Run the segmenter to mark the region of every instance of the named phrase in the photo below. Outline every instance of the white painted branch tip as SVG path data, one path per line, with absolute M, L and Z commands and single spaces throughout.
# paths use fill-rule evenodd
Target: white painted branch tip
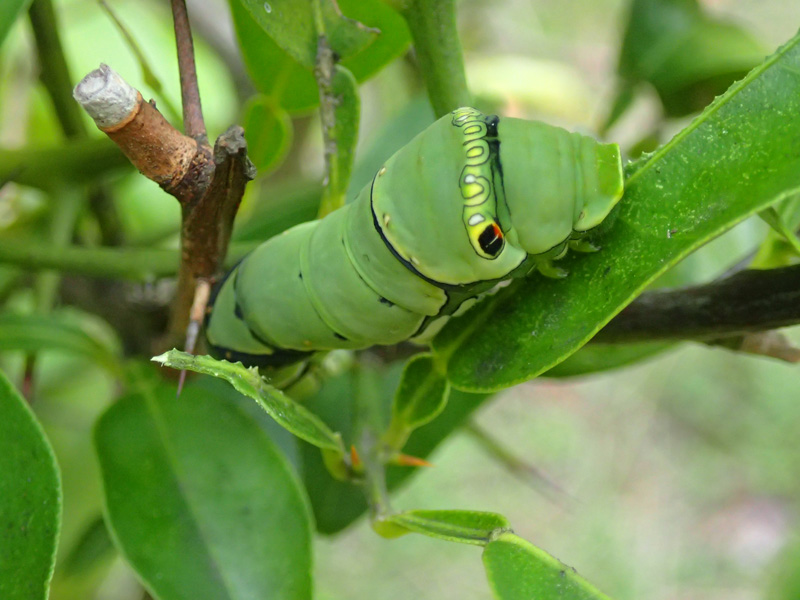
M 125 121 L 137 105 L 139 96 L 138 92 L 126 82 L 113 70 L 105 64 L 101 64 L 99 68 L 86 75 L 75 87 L 73 91 L 73 97 L 87 112 L 93 119 L 98 127 L 106 129 Z

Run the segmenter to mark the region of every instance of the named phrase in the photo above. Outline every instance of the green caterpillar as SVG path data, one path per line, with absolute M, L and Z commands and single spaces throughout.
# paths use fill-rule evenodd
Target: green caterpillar
M 580 239 L 585 232 L 601 223 L 621 197 L 623 184 L 619 147 L 542 123 L 482 114 L 474 108 L 460 108 L 438 120 L 390 158 L 353 202 L 317 221 L 303 223 L 269 240 L 245 257 L 217 287 L 206 322 L 206 337 L 214 355 L 256 366 L 280 366 L 303 360 L 310 352 L 340 348 L 355 349 L 429 336 L 467 300 L 487 291 L 502 280 L 526 275 L 537 268 L 550 277 L 562 274 L 549 262 L 566 254 L 568 246 L 590 250 Z

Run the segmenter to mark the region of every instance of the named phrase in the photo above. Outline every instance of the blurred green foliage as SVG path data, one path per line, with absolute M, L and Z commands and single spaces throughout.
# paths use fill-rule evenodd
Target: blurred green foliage
M 332 476 L 318 449 L 286 433 L 251 401 L 216 380 L 196 379 L 176 402 L 173 382 L 143 364 L 162 330 L 172 291 L 166 257 L 175 257 L 181 211 L 174 200 L 137 175 L 84 116 L 91 137 L 67 142 L 39 73 L 24 1 L 0 7 L 0 259 L 0 326 L 0 369 L 30 400 L 31 413 L 7 385 L 0 392 L 0 423 L 23 423 L 0 440 L 46 453 L 48 439 L 61 471 L 64 511 L 50 598 L 141 598 L 143 579 L 158 598 L 181 597 L 170 587 L 183 577 L 200 588 L 193 597 L 242 597 L 273 576 L 288 582 L 284 597 L 311 597 L 326 599 L 404 598 L 517 598 L 529 580 L 507 576 L 517 559 L 551 565 L 537 547 L 501 536 L 484 553 L 490 582 L 477 566 L 479 550 L 417 535 L 384 542 L 361 517 L 370 511 L 363 489 Z M 291 391 L 350 448 L 371 428 L 381 430 L 403 413 L 404 454 L 433 461 L 434 468 L 387 467 L 385 484 L 393 507 L 426 509 L 410 514 L 473 515 L 475 509 L 495 511 L 514 531 L 574 566 L 591 582 L 619 599 L 756 597 L 789 600 L 797 597 L 797 526 L 800 411 L 796 367 L 704 347 L 653 344 L 586 347 L 541 376 L 498 397 L 453 390 L 442 407 L 441 373 L 410 374 L 397 392 L 404 361 L 388 352 L 331 355 L 314 363 L 308 380 Z M 609 0 L 519 3 L 458 2 L 458 22 L 470 87 L 480 108 L 607 134 L 634 157 L 665 142 L 710 102 L 792 35 L 800 22 L 800 8 L 786 1 Z M 260 241 L 315 216 L 322 193 L 322 150 L 311 36 L 295 36 L 298 22 L 271 20 L 289 2 L 230 2 L 191 3 L 203 110 L 211 137 L 241 119 L 259 175 L 246 194 L 233 237 L 238 242 Z M 434 120 L 409 48 L 411 35 L 401 14 L 380 0 L 338 0 L 343 14 L 366 25 L 341 40 L 342 63 L 359 83 L 362 111 L 352 174 L 338 183 L 351 199 L 389 156 Z M 159 90 L 101 6 L 73 0 L 55 0 L 57 22 L 72 82 L 105 61 L 156 103 L 177 105 L 180 98 L 172 28 L 164 3 L 117 0 L 110 3 L 154 71 Z M 791 143 L 765 127 L 748 133 L 757 101 L 736 96 L 739 111 L 695 125 L 697 144 L 684 136 L 640 179 L 698 201 L 694 183 L 705 179 L 707 192 L 734 175 L 702 166 L 717 152 L 720 165 L 735 154 L 724 138 L 739 130 L 734 146 L 766 148 L 761 173 L 792 173 Z M 765 269 L 799 262 L 786 238 L 751 219 L 693 253 L 652 285 L 675 286 L 708 281 L 742 260 Z M 26 248 L 52 249 L 52 220 L 67 190 L 88 198 L 69 236 L 70 270 L 97 259 L 84 275 L 60 271 L 52 288 L 23 256 Z M 785 82 L 758 78 L 764 114 L 793 88 L 790 63 L 781 63 Z M 100 188 L 118 216 L 120 247 L 103 247 L 107 225 L 94 193 Z M 516 462 L 511 464 L 462 427 L 474 418 Z M 775 205 L 786 229 L 797 230 L 797 197 Z M 766 177 L 756 191 L 741 186 L 741 206 L 780 190 Z M 219 577 L 190 569 L 195 552 L 221 568 Z M 2 469 L 2 487 L 20 491 L 20 469 Z M 642 231 L 662 223 L 623 218 L 618 228 Z M 45 549 L 27 581 L 47 580 Z M 52 469 L 41 474 L 41 490 L 52 495 L 57 489 Z M 608 264 L 614 249 L 610 245 L 583 266 Z M 684 169 L 667 181 L 665 170 L 686 160 L 702 172 Z M 527 363 L 523 353 L 501 339 L 498 351 Z M 675 215 L 693 227 L 700 217 L 675 204 Z M 160 496 L 151 484 L 158 477 L 180 491 Z M 436 393 L 421 399 L 414 381 L 433 382 Z M 41 312 L 41 290 L 54 289 L 51 312 Z M 337 27 L 331 3 L 321 0 L 327 27 Z M 105 260 L 118 250 L 127 256 L 112 269 Z M 618 258 L 620 269 L 634 265 L 634 251 Z M 9 505 L 14 492 L 0 495 L 0 519 Z M 0 596 L 13 580 L 0 568 Z M 135 271 L 137 283 L 122 281 L 119 269 Z M 585 304 L 597 301 L 578 286 L 571 280 Z M 656 260 L 665 259 L 660 247 L 645 245 Z M 592 590 L 570 574 L 567 585 Z M 798 111 L 788 98 L 786 122 Z M 308 542 L 312 524 L 316 529 L 313 554 Z M 543 290 L 529 281 L 531 299 Z M 756 164 L 746 159 L 733 173 Z

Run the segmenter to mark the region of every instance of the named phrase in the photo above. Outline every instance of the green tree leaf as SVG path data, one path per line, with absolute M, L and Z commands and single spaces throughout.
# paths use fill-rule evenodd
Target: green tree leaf
M 396 390 L 392 406 L 391 421 L 384 439 L 389 446 L 399 450 L 404 446 L 406 441 L 413 430 L 430 422 L 442 412 L 446 405 L 449 392 L 449 385 L 443 374 L 438 371 L 431 355 L 426 353 L 413 356 L 405 365 L 400 383 Z
M 701 110 L 717 95 L 723 93 L 732 82 L 742 77 L 751 69 L 760 63 L 767 52 L 765 47 L 748 32 L 735 24 L 708 15 L 695 0 L 634 0 L 620 55 L 619 73 L 626 81 L 626 87 L 641 81 L 652 83 L 658 93 L 668 115 L 679 116 Z
M 527 599 L 548 600 L 610 600 L 608 596 L 597 590 L 574 570 L 525 540 L 507 531 L 488 543 L 483 552 L 483 560 L 490 586 L 497 600 L 520 600 Z
M 275 104 L 274 100 L 264 95 L 257 95 L 249 100 L 244 109 L 243 125 L 248 147 L 248 156 L 262 175 L 278 167 L 285 157 L 291 144 L 293 133 L 292 122 L 287 112 Z
M 86 356 L 116 375 L 121 374 L 122 368 L 117 352 L 91 335 L 76 323 L 70 321 L 58 314 L 25 314 L 5 313 L 0 315 L 0 351 L 17 350 L 32 352 L 58 350 Z
M 6 0 L 0 4 L 0 48 L 19 15 L 24 11 L 30 0 Z
M 541 375 L 547 377 L 571 377 L 585 375 L 625 367 L 653 357 L 675 347 L 675 343 L 665 342 L 644 342 L 628 344 L 608 344 L 592 343 L 586 345 L 563 361 Z
M 261 92 L 273 98 L 277 104 L 291 113 L 306 112 L 318 105 L 319 97 L 316 83 L 311 70 L 304 67 L 280 48 L 259 25 L 240 0 L 229 0 L 234 25 L 246 67 L 255 87 Z M 402 54 L 410 43 L 410 34 L 403 18 L 380 0 L 339 0 L 338 4 L 345 14 L 381 32 L 377 39 L 361 52 L 342 59 L 341 64 L 351 71 L 360 83 L 375 74 L 389 62 Z
M 616 213 L 595 240 L 604 249 L 589 256 L 569 256 L 559 263 L 570 272 L 568 279 L 557 281 L 534 276 L 514 283 L 460 317 L 452 319 L 433 342 L 435 354 L 447 364 L 447 375 L 453 385 L 470 390 L 496 390 L 530 379 L 557 364 L 579 348 L 650 283 L 684 257 L 755 212 L 795 192 L 800 186 L 800 147 L 797 143 L 800 117 L 800 37 L 795 37 L 773 56 L 726 92 L 689 126 L 658 151 L 627 167 L 626 191 Z
M 342 15 L 337 6 L 332 0 L 272 0 L 265 2 L 258 0 L 239 0 L 247 9 L 255 21 L 276 43 L 280 48 L 302 65 L 310 69 L 315 66 L 317 51 L 317 40 L 319 35 L 325 35 L 334 51 L 341 57 L 347 57 L 360 51 L 374 41 L 379 32 Z M 315 15 L 315 3 L 319 7 L 321 22 L 317 22 Z
M 337 453 L 344 453 L 340 435 L 333 432 L 318 417 L 265 381 L 256 368 L 246 368 L 240 363 L 233 364 L 223 360 L 216 360 L 209 356 L 196 356 L 175 350 L 171 350 L 151 360 L 176 369 L 187 370 L 203 373 L 227 380 L 239 392 L 253 399 L 280 425 L 298 437 L 319 448 Z
M 151 591 L 161 599 L 230 600 L 260 598 L 295 600 L 311 599 L 311 522 L 306 500 L 289 465 L 259 425 L 231 403 L 189 385 L 177 399 L 173 385 L 154 387 L 142 383 L 140 390 L 118 401 L 100 418 L 95 431 L 95 444 L 101 467 L 109 524 L 115 541 Z
M 0 371 L 0 597 L 4 600 L 45 600 L 48 596 L 49 584 L 53 571 L 61 520 L 61 490 L 58 469 L 52 449 L 41 428 L 24 400 Z
M 463 510 L 410 510 L 380 518 L 373 523 L 373 527 L 380 533 L 393 537 L 399 534 L 414 532 L 443 540 L 476 545 L 485 545 L 502 532 L 510 529 L 510 524 L 504 516 L 494 513 Z

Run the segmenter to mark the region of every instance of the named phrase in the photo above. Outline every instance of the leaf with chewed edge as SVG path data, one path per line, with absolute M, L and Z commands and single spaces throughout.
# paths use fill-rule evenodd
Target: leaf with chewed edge
M 248 369 L 240 363 L 233 363 L 223 360 L 217 360 L 209 356 L 197 356 L 173 349 L 151 360 L 176 369 L 193 371 L 210 375 L 226 380 L 239 392 L 253 399 L 280 425 L 298 437 L 319 448 L 344 455 L 344 449 L 340 435 L 330 430 L 323 421 L 279 390 L 266 382 L 255 368 Z

